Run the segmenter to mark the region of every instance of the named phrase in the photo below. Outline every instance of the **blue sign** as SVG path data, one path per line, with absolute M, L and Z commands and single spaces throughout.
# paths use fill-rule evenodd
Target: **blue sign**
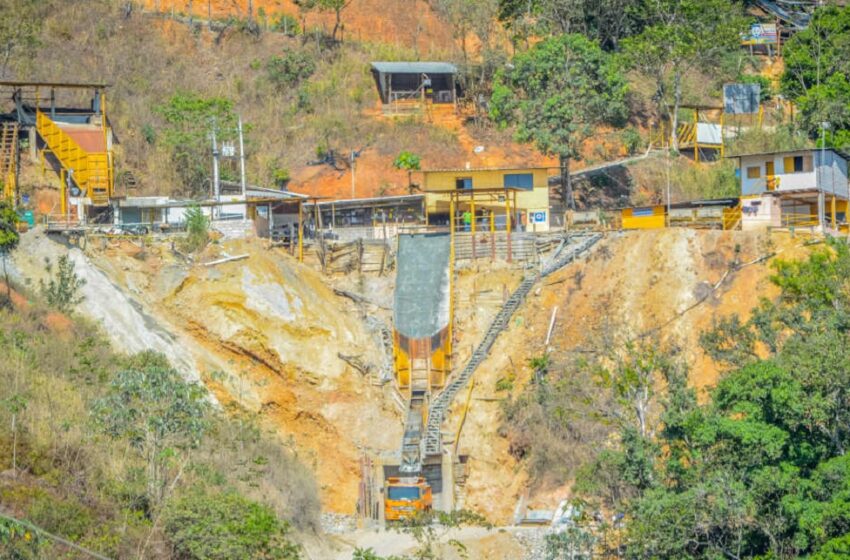
M 547 221 L 546 211 L 536 211 L 532 213 L 532 223 L 546 223 Z

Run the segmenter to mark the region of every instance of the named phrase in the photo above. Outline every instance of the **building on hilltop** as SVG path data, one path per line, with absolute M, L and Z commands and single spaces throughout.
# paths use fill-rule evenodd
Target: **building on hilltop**
M 810 148 L 800 150 L 733 155 L 738 160 L 741 192 L 742 226 L 744 230 L 771 227 L 809 227 L 836 230 L 847 224 L 848 192 L 848 155 L 833 149 Z
M 381 101 L 383 113 L 389 115 L 404 115 L 429 113 L 434 107 L 446 107 L 455 112 L 460 91 L 456 78 L 457 68 L 452 64 L 444 62 L 372 62 L 371 69 Z

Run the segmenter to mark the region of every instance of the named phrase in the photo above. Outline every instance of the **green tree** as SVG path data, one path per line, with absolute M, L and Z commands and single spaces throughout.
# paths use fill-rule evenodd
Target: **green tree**
M 413 171 L 417 171 L 421 169 L 421 159 L 418 155 L 406 150 L 399 153 L 393 163 L 394 168 L 407 171 L 408 175 L 408 190 L 412 193 L 415 187 L 413 183 L 412 176 Z
M 724 55 L 739 48 L 740 36 L 746 25 L 746 21 L 741 14 L 741 7 L 731 0 L 646 0 L 646 26 L 638 35 L 624 39 L 622 43 L 627 62 L 655 82 L 656 91 L 654 96 L 660 116 L 668 118 L 671 124 L 673 149 L 678 150 L 678 114 L 683 98 L 683 77 L 691 70 L 708 72 L 715 68 Z
M 208 188 L 212 154 L 211 143 L 211 135 L 214 129 L 219 143 L 224 139 L 236 137 L 237 118 L 230 100 L 220 97 L 207 98 L 193 93 L 180 92 L 175 94 L 166 102 L 155 107 L 155 111 L 164 119 L 165 123 L 160 144 L 168 150 L 173 164 L 186 192 L 193 196 L 207 194 Z
M 164 517 L 164 528 L 179 557 L 188 560 L 226 560 L 238 558 L 249 558 L 261 560 L 296 560 L 300 558 L 299 547 L 288 539 L 289 525 L 279 519 L 271 509 L 264 505 L 249 500 L 231 491 L 220 494 L 210 494 L 197 490 L 174 501 L 166 509 Z
M 826 5 L 816 10 L 807 28 L 795 34 L 783 47 L 785 69 L 780 82 L 783 93 L 798 105 L 803 126 L 812 138 L 818 138 L 822 121 L 832 124 L 827 140 L 831 146 L 840 147 L 850 145 L 850 45 L 850 10 L 836 5 Z
M 154 354 L 152 360 L 142 359 L 137 368 L 123 370 L 117 373 L 109 384 L 108 393 L 95 404 L 94 411 L 95 422 L 103 432 L 113 438 L 125 440 L 140 453 L 147 467 L 148 496 L 155 505 L 161 504 L 166 496 L 169 483 L 179 474 L 191 449 L 195 448 L 206 431 L 208 423 L 206 416 L 209 410 L 206 392 L 202 386 L 184 381 L 176 370 L 165 366 Z
M 801 261 L 777 261 L 771 281 L 780 290 L 777 299 L 762 301 L 748 321 L 728 320 L 703 338 L 711 355 L 720 356 L 730 370 L 723 376 L 705 404 L 697 404 L 695 391 L 680 380 L 669 384 L 653 459 L 642 467 L 651 469 L 653 483 L 636 492 L 639 482 L 631 477 L 628 432 L 623 432 L 619 449 L 604 452 L 588 472 L 619 474 L 608 478 L 625 482 L 633 489 L 627 493 L 627 555 L 642 558 L 839 558 L 845 556 L 850 528 L 850 371 L 848 348 L 850 291 L 847 278 L 850 271 L 850 250 L 845 243 L 831 240 Z M 578 485 L 601 496 L 621 488 L 614 485 Z
M 49 305 L 62 312 L 68 312 L 85 299 L 80 292 L 86 281 L 77 275 L 74 261 L 70 259 L 69 255 L 65 254 L 58 257 L 55 275 L 53 269 L 53 265 L 49 258 L 45 257 L 45 269 L 48 275 L 48 281 L 40 280 L 40 291 Z
M 0 200 L 0 259 L 2 259 L 3 271 L 5 287 L 5 297 L 0 303 L 0 307 L 11 306 L 11 287 L 8 275 L 7 264 L 7 259 L 11 253 L 19 244 L 20 236 L 17 230 L 18 216 L 11 204 L 8 201 Z
M 570 171 L 570 160 L 580 157 L 582 144 L 598 125 L 604 122 L 620 123 L 627 115 L 626 99 L 627 87 L 624 77 L 610 56 L 604 53 L 597 44 L 578 34 L 570 34 L 544 40 L 528 51 L 515 56 L 511 67 L 497 74 L 491 104 L 491 118 L 504 125 L 515 123 L 517 138 L 521 141 L 534 143 L 541 152 L 559 158 L 562 183 L 562 198 L 566 207 L 575 208 Z

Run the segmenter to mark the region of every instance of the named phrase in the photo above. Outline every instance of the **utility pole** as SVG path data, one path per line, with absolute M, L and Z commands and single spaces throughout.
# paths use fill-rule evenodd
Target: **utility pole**
M 824 167 L 826 161 L 825 156 L 825 149 L 826 141 L 825 134 L 826 130 L 831 125 L 827 122 L 823 121 L 821 124 L 821 157 L 816 172 L 816 180 L 818 184 L 818 216 L 819 224 L 823 229 L 825 226 L 825 194 L 823 186 L 823 181 L 825 180 Z
M 246 199 L 247 193 L 247 186 L 245 164 L 244 144 L 243 135 L 243 129 L 241 116 L 238 116 L 238 123 L 239 144 L 240 154 L 240 172 L 241 188 L 243 199 Z
M 220 191 L 219 168 L 219 161 L 220 153 L 217 146 L 216 131 L 216 126 L 214 120 L 211 137 L 212 143 L 213 167 L 213 192 L 214 200 L 216 203 L 220 202 Z M 212 212 L 213 218 L 217 215 L 220 209 L 216 205 Z
M 356 153 L 353 149 L 350 153 L 351 175 L 351 198 L 353 199 L 355 198 L 356 182 L 356 157 L 357 157 Z

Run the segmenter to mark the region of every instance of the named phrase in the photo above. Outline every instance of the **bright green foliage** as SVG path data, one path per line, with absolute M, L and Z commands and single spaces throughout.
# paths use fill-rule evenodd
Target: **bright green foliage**
M 655 81 L 656 92 L 654 98 L 658 105 L 659 114 L 670 119 L 674 135 L 678 125 L 678 111 L 683 99 L 683 76 L 692 69 L 709 72 L 718 65 L 724 55 L 739 48 L 740 36 L 746 25 L 746 21 L 741 15 L 741 8 L 730 0 L 649 0 L 646 5 L 646 26 L 640 34 L 623 40 L 622 44 L 628 63 Z
M 268 78 L 278 89 L 282 91 L 288 88 L 294 88 L 302 81 L 310 77 L 316 71 L 316 64 L 314 59 L 308 52 L 296 50 L 291 50 L 286 52 L 283 56 L 275 56 L 269 59 L 266 63 L 266 70 Z
M 831 129 L 827 136 L 828 145 L 840 147 L 850 144 L 850 58 L 850 9 L 829 4 L 816 10 L 807 29 L 795 34 L 783 47 L 785 71 L 781 79 L 782 92 L 797 104 L 803 124 L 813 138 L 818 138 L 820 131 L 820 123 L 825 121 L 831 123 Z
M 18 217 L 13 207 L 6 201 L 0 201 L 0 259 L 2 259 L 4 279 L 6 285 L 4 305 L 10 305 L 11 301 L 11 288 L 8 277 L 8 273 L 6 265 L 6 260 L 11 252 L 18 246 L 20 237 L 17 228 Z
M 412 172 L 421 169 L 421 161 L 419 156 L 409 151 L 402 151 L 396 158 L 393 163 L 393 167 L 397 169 L 408 171 L 408 189 L 412 192 L 414 188 L 412 177 Z
M 71 311 L 75 306 L 82 302 L 84 298 L 79 292 L 86 282 L 76 275 L 75 264 L 66 253 L 58 258 L 56 270 L 54 274 L 52 261 L 45 257 L 45 268 L 48 275 L 48 282 L 40 281 L 40 291 L 49 305 L 63 312 Z
M 607 487 L 588 485 L 587 489 L 615 504 L 615 494 L 631 493 L 626 503 L 628 556 L 644 558 L 832 558 L 845 557 L 850 531 L 850 356 L 848 345 L 850 293 L 850 250 L 845 243 L 829 240 L 827 248 L 815 251 L 804 261 L 777 261 L 772 281 L 781 291 L 776 301 L 763 301 L 747 322 L 731 318 L 702 338 L 708 352 L 733 368 L 719 382 L 707 404 L 697 405 L 695 393 L 683 383 L 670 383 L 660 419 L 661 430 L 649 449 L 648 459 L 632 453 L 635 432 L 623 431 L 620 450 L 600 454 L 588 474 L 601 473 L 616 483 Z M 639 483 L 632 475 L 636 470 L 649 470 L 650 477 Z M 755 349 L 757 345 L 770 351 L 768 358 L 761 359 Z
M 193 205 L 187 209 L 185 217 L 186 221 L 187 235 L 185 243 L 186 250 L 193 252 L 197 251 L 205 247 L 209 240 L 209 219 L 198 205 Z
M 626 82 L 617 65 L 597 44 L 578 34 L 559 36 L 542 41 L 526 52 L 518 54 L 513 60 L 512 67 L 498 73 L 494 85 L 491 106 L 491 117 L 502 125 L 515 124 L 517 140 L 532 143 L 543 153 L 560 158 L 563 178 L 562 196 L 564 203 L 574 207 L 569 174 L 569 161 L 579 156 L 583 141 L 603 122 L 620 122 L 626 117 Z
M 228 560 L 238 558 L 250 558 L 260 560 L 295 560 L 300 558 L 299 548 L 287 539 L 288 525 L 279 519 L 271 509 L 232 492 L 212 495 L 197 491 L 176 500 L 166 508 L 164 519 L 165 530 L 180 558 L 187 560 Z
M 230 100 L 219 97 L 206 98 L 194 93 L 176 93 L 166 102 L 154 108 L 165 121 L 161 136 L 161 145 L 169 151 L 172 162 L 185 191 L 192 195 L 205 194 L 208 190 L 212 158 L 211 137 L 212 130 L 216 131 L 219 144 L 225 139 L 235 137 L 237 118 Z
M 102 431 L 113 438 L 125 440 L 141 455 L 147 465 L 148 485 L 148 496 L 157 505 L 166 497 L 166 489 L 187 452 L 198 445 L 208 426 L 207 414 L 209 409 L 206 392 L 202 386 L 184 381 L 176 370 L 155 362 L 148 364 L 143 362 L 140 367 L 121 371 L 116 374 L 110 384 L 108 393 L 95 404 L 94 420 Z

